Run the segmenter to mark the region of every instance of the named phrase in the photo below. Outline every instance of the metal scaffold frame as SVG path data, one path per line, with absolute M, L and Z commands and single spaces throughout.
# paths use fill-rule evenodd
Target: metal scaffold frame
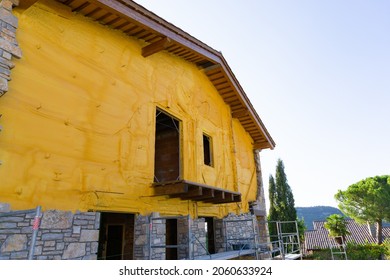
M 298 259 L 302 259 L 303 256 L 301 248 L 298 225 L 297 221 L 266 221 L 265 223 L 269 229 L 269 226 L 274 224 L 277 231 L 276 235 L 269 235 L 269 234 L 260 236 L 260 240 L 267 240 L 267 242 L 262 242 L 259 244 L 260 258 L 271 259 L 293 260 Z M 286 225 L 291 225 L 294 229 L 293 231 L 285 232 L 283 227 Z
M 149 259 L 152 259 L 154 249 L 161 248 L 173 248 L 186 250 L 187 259 L 208 260 L 218 260 L 231 259 L 246 256 L 253 256 L 256 260 L 267 259 L 289 260 L 302 259 L 302 254 L 298 228 L 297 221 L 268 221 L 261 223 L 266 225 L 266 235 L 260 235 L 259 225 L 255 217 L 251 219 L 223 220 L 224 243 L 225 251 L 213 254 L 210 254 L 205 245 L 193 234 L 191 229 L 192 223 L 190 216 L 177 216 L 155 217 L 151 216 L 149 222 Z M 159 220 L 178 219 L 183 219 L 187 218 L 188 236 L 186 242 L 181 244 L 173 245 L 168 245 L 164 243 L 158 244 L 152 244 L 152 233 L 154 229 L 155 221 Z M 249 235 L 237 237 L 232 235 L 228 229 L 228 225 L 234 223 L 240 222 L 251 222 L 250 226 L 254 231 Z M 273 223 L 277 226 L 277 235 L 272 236 L 268 234 L 268 226 Z M 203 248 L 205 255 L 199 256 L 195 256 L 194 246 L 198 245 Z M 295 229 L 293 232 L 283 232 L 283 225 L 287 224 L 293 224 Z
M 149 250 L 149 260 L 153 259 L 152 258 L 153 252 L 154 249 L 163 248 L 167 249 L 170 248 L 177 248 L 175 249 L 184 248 L 188 248 L 188 255 L 191 255 L 191 220 L 189 215 L 187 216 L 173 216 L 155 217 L 151 216 L 149 219 L 149 236 L 148 240 Z M 187 218 L 188 230 L 188 240 L 187 244 L 168 245 L 164 243 L 165 244 L 152 244 L 152 234 L 154 227 L 154 221 L 161 220 L 170 220 L 174 219 L 178 220 L 179 219 L 184 219 L 182 218 Z

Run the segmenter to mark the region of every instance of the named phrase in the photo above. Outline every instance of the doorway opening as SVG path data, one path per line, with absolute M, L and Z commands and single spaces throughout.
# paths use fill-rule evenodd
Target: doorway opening
M 207 251 L 211 254 L 215 254 L 216 253 L 215 248 L 214 226 L 214 218 L 212 217 L 204 217 L 205 221 L 206 240 L 206 247 Z
M 155 142 L 155 156 L 154 179 L 155 182 L 160 182 L 175 181 L 180 179 L 181 171 L 180 156 L 180 121 L 168 114 L 158 109 L 157 108 L 156 113 Z
M 178 258 L 178 252 L 177 248 L 178 242 L 178 236 L 177 234 L 178 230 L 178 226 L 177 219 L 167 219 L 166 222 L 166 260 L 177 260 Z
M 103 212 L 101 215 L 101 220 L 99 236 L 98 259 L 113 260 L 132 260 L 133 258 L 134 227 L 135 216 L 134 214 L 116 213 Z

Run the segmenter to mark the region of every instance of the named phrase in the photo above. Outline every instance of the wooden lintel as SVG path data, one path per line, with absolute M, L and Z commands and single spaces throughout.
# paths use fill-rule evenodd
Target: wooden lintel
M 142 48 L 142 55 L 143 57 L 147 57 L 161 51 L 165 49 L 171 44 L 172 44 L 172 40 L 166 36 L 158 41 Z
M 185 184 L 171 184 L 173 185 L 168 185 L 154 186 L 155 194 L 156 195 L 168 195 L 183 194 L 188 192 L 188 186 Z
M 238 118 L 247 116 L 249 112 L 247 109 L 243 109 L 241 110 L 240 110 L 232 112 L 232 117 L 234 118 Z
M 23 9 L 25 10 L 29 8 L 37 2 L 39 1 L 37 0 L 19 0 L 19 2 L 18 6 L 17 4 L 18 1 L 10 1 L 13 2 L 17 6 L 19 7 L 17 8 Z

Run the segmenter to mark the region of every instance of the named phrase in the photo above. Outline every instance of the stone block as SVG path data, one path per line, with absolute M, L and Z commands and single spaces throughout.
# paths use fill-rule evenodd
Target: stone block
M 17 252 L 12 252 L 11 255 L 11 259 L 27 259 L 28 257 L 28 251 L 19 251 Z
M 63 242 L 57 242 L 56 246 L 56 250 L 63 250 L 65 247 L 65 243 Z
M 34 255 L 41 255 L 42 253 L 43 247 L 41 246 L 35 246 L 34 251 Z
M 73 217 L 73 216 L 72 212 L 68 211 L 61 211 L 52 210 L 44 212 L 42 219 L 40 228 L 45 229 L 67 229 L 72 227 Z
M 8 80 L 6 78 L 0 77 L 0 90 L 4 92 L 7 92 L 8 90 Z
M 17 226 L 17 224 L 16 223 L 4 222 L 2 223 L 0 223 L 0 229 L 9 229 L 16 228 Z
M 81 226 L 73 226 L 73 234 L 80 234 L 81 232 Z
M 77 258 L 84 257 L 86 253 L 86 244 L 84 243 L 70 243 L 65 250 L 62 256 L 62 259 L 66 260 L 67 259 L 73 259 Z
M 73 224 L 75 225 L 79 225 L 83 226 L 84 225 L 88 225 L 88 221 L 86 220 L 75 220 Z
M 27 248 L 27 235 L 23 234 L 12 234 L 14 235 L 9 235 L 2 245 L 0 249 L 0 251 L 1 253 L 6 252 L 12 252 L 26 250 Z
M 99 239 L 99 230 L 81 230 L 80 242 L 89 242 L 98 241 Z
M 135 239 L 134 244 L 137 245 L 143 245 L 147 244 L 147 236 L 145 235 L 139 235 L 141 236 L 137 236 Z
M 45 241 L 50 240 L 62 240 L 64 237 L 65 236 L 61 233 L 45 233 L 44 235 L 43 233 L 41 239 Z
M 97 255 L 95 254 L 90 254 L 82 258 L 82 260 L 97 260 Z
M 2 20 L 2 21 L 6 22 L 6 23 L 11 25 L 16 28 L 18 27 L 18 21 L 17 17 L 12 14 L 12 12 L 6 9 L 2 8 L 0 8 L 0 17 Z
M 55 241 L 45 241 L 44 244 L 45 247 L 54 247 L 56 243 Z
M 10 212 L 10 204 L 6 203 L 0 203 L 0 213 L 9 212 Z M 1 59 L 0 61 L 1 63 Z
M 0 4 L 0 8 L 1 7 L 8 10 L 9 11 L 11 11 L 14 4 L 12 1 L 8 0 L 1 0 Z
M 98 242 L 92 242 L 91 245 L 91 252 L 92 254 L 96 254 L 98 252 L 98 248 L 99 244 Z

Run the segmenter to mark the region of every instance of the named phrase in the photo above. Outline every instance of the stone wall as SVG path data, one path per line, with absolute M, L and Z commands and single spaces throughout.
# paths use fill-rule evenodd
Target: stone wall
M 160 248 L 149 248 L 148 242 L 150 241 L 152 246 L 166 246 L 166 219 L 154 219 L 151 232 L 151 236 L 149 236 L 150 224 L 149 225 L 150 217 L 146 216 L 138 215 L 135 220 L 134 243 L 134 260 L 145 260 L 149 259 L 149 250 L 151 250 L 151 260 L 165 260 L 166 256 L 166 250 L 164 247 Z M 179 245 L 178 250 L 178 259 L 187 259 L 192 257 L 192 255 L 197 256 L 206 254 L 205 248 L 206 246 L 206 236 L 204 219 L 189 220 L 187 216 L 177 217 L 177 244 Z M 189 221 L 191 224 L 191 233 L 193 237 L 190 241 L 189 239 Z M 153 218 L 158 218 L 158 214 L 154 213 Z
M 19 0 L 1 0 L 0 3 L 0 96 L 1 96 L 8 91 L 8 83 L 11 79 L 11 70 L 14 66 L 12 61 L 12 57 L 20 58 L 22 55 L 21 51 L 16 40 L 16 30 L 18 26 L 18 20 L 12 13 L 12 9 L 14 5 L 18 4 Z
M 250 248 L 254 246 L 254 235 L 257 239 L 259 235 L 258 230 L 258 223 L 255 217 L 250 213 L 238 215 L 230 214 L 223 219 L 216 219 L 214 224 L 215 230 L 215 246 L 216 252 L 221 252 L 233 250 L 238 249 L 245 244 L 249 244 L 244 248 Z
M 97 259 L 100 218 L 100 214 L 92 212 L 77 212 L 75 213 L 62 211 L 51 210 L 43 212 L 37 236 L 33 259 L 44 260 L 91 259 Z M 15 259 L 27 259 L 32 239 L 32 227 L 35 215 L 35 210 L 29 210 L 25 211 L 17 211 L 0 213 L 0 259 L 4 259 L 8 260 Z

